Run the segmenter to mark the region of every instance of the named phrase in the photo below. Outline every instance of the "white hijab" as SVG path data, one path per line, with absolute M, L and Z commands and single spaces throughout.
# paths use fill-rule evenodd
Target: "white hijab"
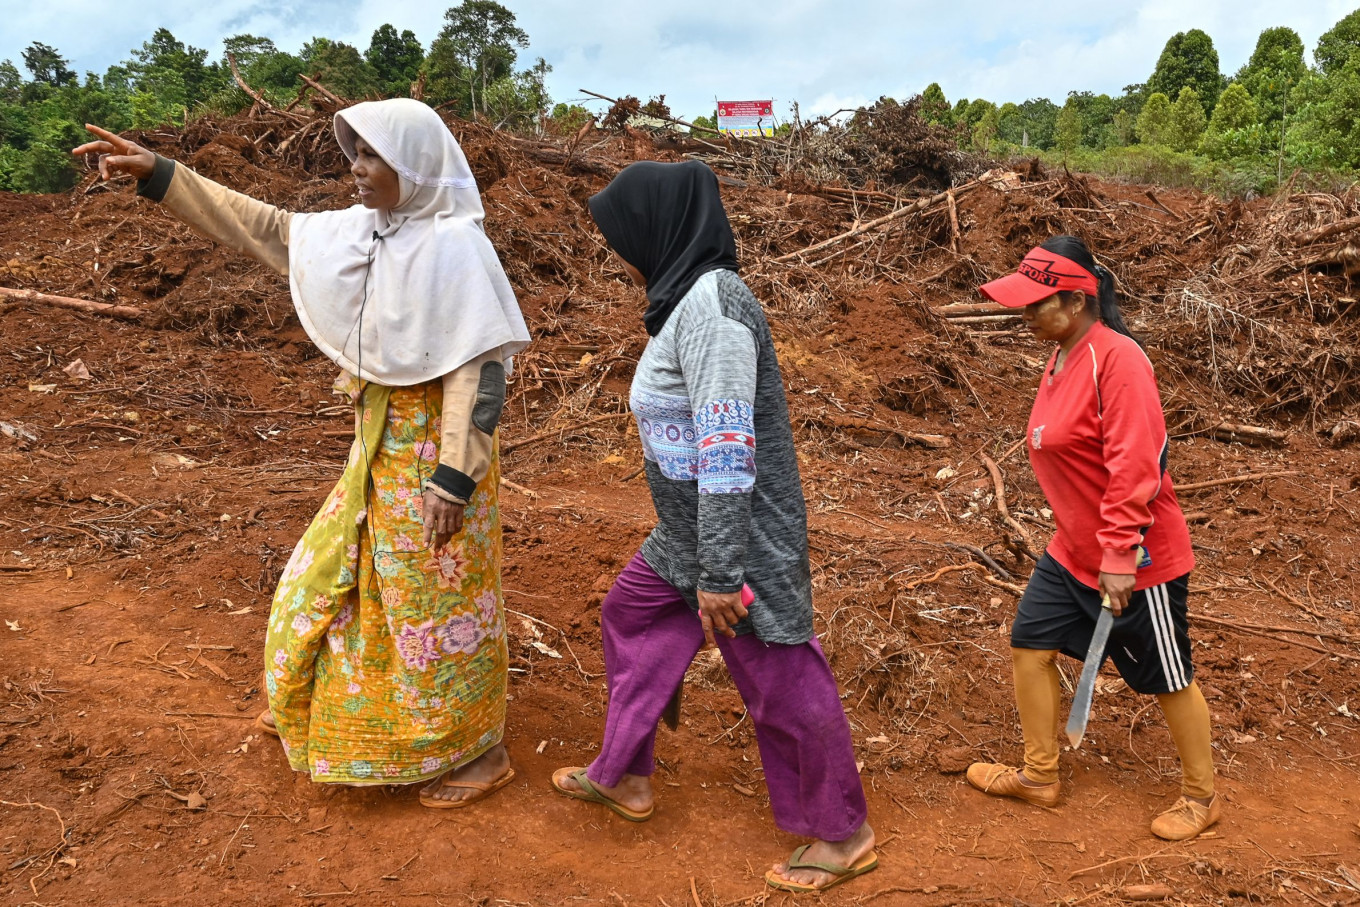
M 335 115 L 335 133 L 347 158 L 355 159 L 355 137 L 362 137 L 400 177 L 399 204 L 390 210 L 370 210 L 359 204 L 346 210 L 294 215 L 290 222 L 289 259 L 291 293 L 303 327 L 319 348 L 339 366 L 362 379 L 389 386 L 409 386 L 437 378 L 496 348 L 509 371 L 513 354 L 529 343 L 529 334 L 508 279 L 482 227 L 484 212 L 474 178 L 458 143 L 431 107 L 407 98 L 357 104 Z

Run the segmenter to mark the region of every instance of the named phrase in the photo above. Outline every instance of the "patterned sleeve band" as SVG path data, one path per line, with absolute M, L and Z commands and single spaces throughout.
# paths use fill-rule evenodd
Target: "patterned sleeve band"
M 700 494 L 750 493 L 754 487 L 756 475 L 755 454 L 754 411 L 751 403 L 735 399 L 709 401 L 696 408 L 694 418 L 698 439 L 698 463 L 697 468 L 698 490 Z

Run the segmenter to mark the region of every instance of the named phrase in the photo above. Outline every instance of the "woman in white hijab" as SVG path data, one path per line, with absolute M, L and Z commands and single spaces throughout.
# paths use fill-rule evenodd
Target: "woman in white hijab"
M 336 387 L 354 400 L 356 435 L 344 473 L 300 541 L 281 577 L 268 624 L 265 681 L 270 705 L 258 726 L 280 736 L 291 766 L 318 781 L 351 785 L 431 782 L 419 799 L 432 808 L 462 808 L 505 786 L 514 776 L 503 743 L 507 664 L 500 577 L 497 430 L 512 356 L 530 339 L 514 295 L 481 224 L 484 214 L 474 179 L 458 144 L 436 113 L 419 101 L 398 99 L 358 104 L 335 115 L 335 133 L 350 163 L 361 205 L 338 211 L 296 215 L 237 193 L 98 127 L 86 127 L 99 138 L 73 151 L 98 156 L 101 177 L 127 173 L 139 179 L 138 190 L 208 238 L 255 257 L 288 277 L 298 317 L 314 343 L 343 370 Z

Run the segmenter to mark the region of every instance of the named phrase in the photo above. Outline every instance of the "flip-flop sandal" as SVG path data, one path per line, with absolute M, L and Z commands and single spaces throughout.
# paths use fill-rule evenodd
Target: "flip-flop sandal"
M 603 805 L 630 822 L 642 822 L 650 819 L 655 810 L 655 805 L 644 812 L 633 810 L 606 796 L 596 789 L 587 777 L 587 768 L 575 767 L 567 767 L 556 770 L 552 777 L 552 785 L 559 792 L 569 797 Z M 568 778 L 575 780 L 582 790 L 571 790 L 563 787 L 562 782 Z
M 438 790 L 442 791 L 450 788 L 476 791 L 475 795 L 457 800 L 442 800 L 429 797 L 422 792 L 419 798 L 420 805 L 435 809 L 456 809 L 466 807 L 485 799 L 511 782 L 515 776 L 514 769 L 507 769 L 506 773 L 493 781 L 485 783 L 481 782 L 443 780 Z
M 876 853 L 872 851 L 859 859 L 856 863 L 849 867 L 801 860 L 803 855 L 811 845 L 803 845 L 795 850 L 788 861 L 788 869 L 814 869 L 831 874 L 834 878 L 822 885 L 805 885 L 779 877 L 772 869 L 765 874 L 766 883 L 773 888 L 797 893 L 818 892 L 824 891 L 878 868 L 878 859 Z
M 267 708 L 257 716 L 254 721 L 254 725 L 256 729 L 261 731 L 276 738 L 280 738 L 280 734 L 276 725 L 266 720 L 271 714 Z

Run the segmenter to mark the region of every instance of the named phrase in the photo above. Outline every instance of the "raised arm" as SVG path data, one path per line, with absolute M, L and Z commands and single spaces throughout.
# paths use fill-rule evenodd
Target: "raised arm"
M 169 211 L 203 236 L 257 259 L 281 274 L 288 273 L 287 243 L 290 213 L 222 186 L 187 168 L 99 127 L 87 124 L 86 129 L 99 138 L 72 150 L 75 155 L 97 154 L 100 177 L 106 180 L 118 174 L 130 175 L 138 180 L 138 194 L 164 204 Z

